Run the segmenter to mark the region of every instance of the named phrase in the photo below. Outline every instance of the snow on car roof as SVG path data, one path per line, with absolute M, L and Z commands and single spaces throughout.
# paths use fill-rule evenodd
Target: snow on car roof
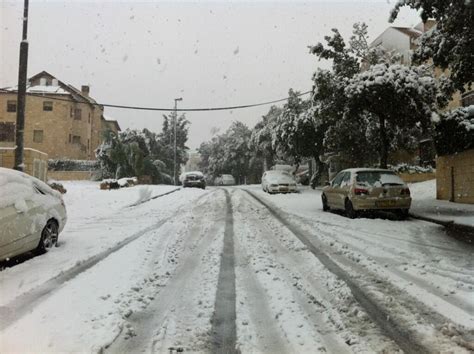
M 361 172 L 369 171 L 380 172 L 387 172 L 394 173 L 393 171 L 388 169 L 374 168 L 350 168 L 348 169 L 343 170 L 340 172 L 354 172 L 352 173 Z
M 60 197 L 60 193 L 52 189 L 45 183 L 34 177 L 30 176 L 25 173 L 11 169 L 3 168 L 0 167 L 0 209 L 9 206 L 14 205 L 20 201 L 30 200 L 35 197 L 34 185 L 38 187 L 44 192 L 57 197 Z
M 204 176 L 202 172 L 198 171 L 192 171 L 190 172 L 186 172 L 183 174 L 184 176 L 189 175 L 195 175 Z

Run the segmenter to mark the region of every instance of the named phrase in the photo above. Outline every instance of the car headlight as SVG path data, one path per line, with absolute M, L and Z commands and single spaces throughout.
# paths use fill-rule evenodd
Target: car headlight
M 271 184 L 270 187 L 278 187 L 278 185 L 276 184 Z

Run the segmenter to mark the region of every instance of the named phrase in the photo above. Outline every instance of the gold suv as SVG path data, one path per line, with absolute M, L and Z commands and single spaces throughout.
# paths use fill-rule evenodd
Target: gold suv
M 411 200 L 410 191 L 405 182 L 391 170 L 362 168 L 348 169 L 339 172 L 331 182 L 327 186 L 323 188 L 322 197 L 323 210 L 327 211 L 331 209 L 336 209 L 345 210 L 348 217 L 355 218 L 360 211 L 373 210 L 382 210 L 396 212 L 400 217 L 404 218 L 408 216 L 408 212 L 411 205 Z

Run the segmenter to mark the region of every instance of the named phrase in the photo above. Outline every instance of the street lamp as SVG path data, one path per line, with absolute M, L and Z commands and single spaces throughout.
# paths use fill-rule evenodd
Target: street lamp
M 174 101 L 175 102 L 174 109 L 174 185 L 177 185 L 176 173 L 177 171 L 176 167 L 177 153 L 177 102 L 184 100 L 181 98 L 175 98 Z

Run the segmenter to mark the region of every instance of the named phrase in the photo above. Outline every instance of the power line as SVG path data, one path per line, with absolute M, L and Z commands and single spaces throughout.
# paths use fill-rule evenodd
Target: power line
M 275 100 L 252 104 L 232 106 L 220 107 L 196 108 L 180 108 L 175 111 L 181 112 L 188 112 L 211 111 L 216 111 L 231 110 L 248 108 L 262 106 L 280 102 L 286 101 L 290 98 L 288 97 L 284 98 Z M 154 111 L 174 111 L 174 108 L 164 108 L 152 107 L 134 106 L 120 105 L 103 103 L 91 102 L 82 102 L 87 103 L 92 105 L 112 108 L 125 109 L 137 110 Z M 70 102 L 70 99 L 66 99 L 57 97 L 53 97 L 42 94 L 28 93 L 29 97 L 30 96 L 45 98 L 53 100 Z M 300 97 L 306 95 L 313 91 L 306 91 L 295 96 Z

